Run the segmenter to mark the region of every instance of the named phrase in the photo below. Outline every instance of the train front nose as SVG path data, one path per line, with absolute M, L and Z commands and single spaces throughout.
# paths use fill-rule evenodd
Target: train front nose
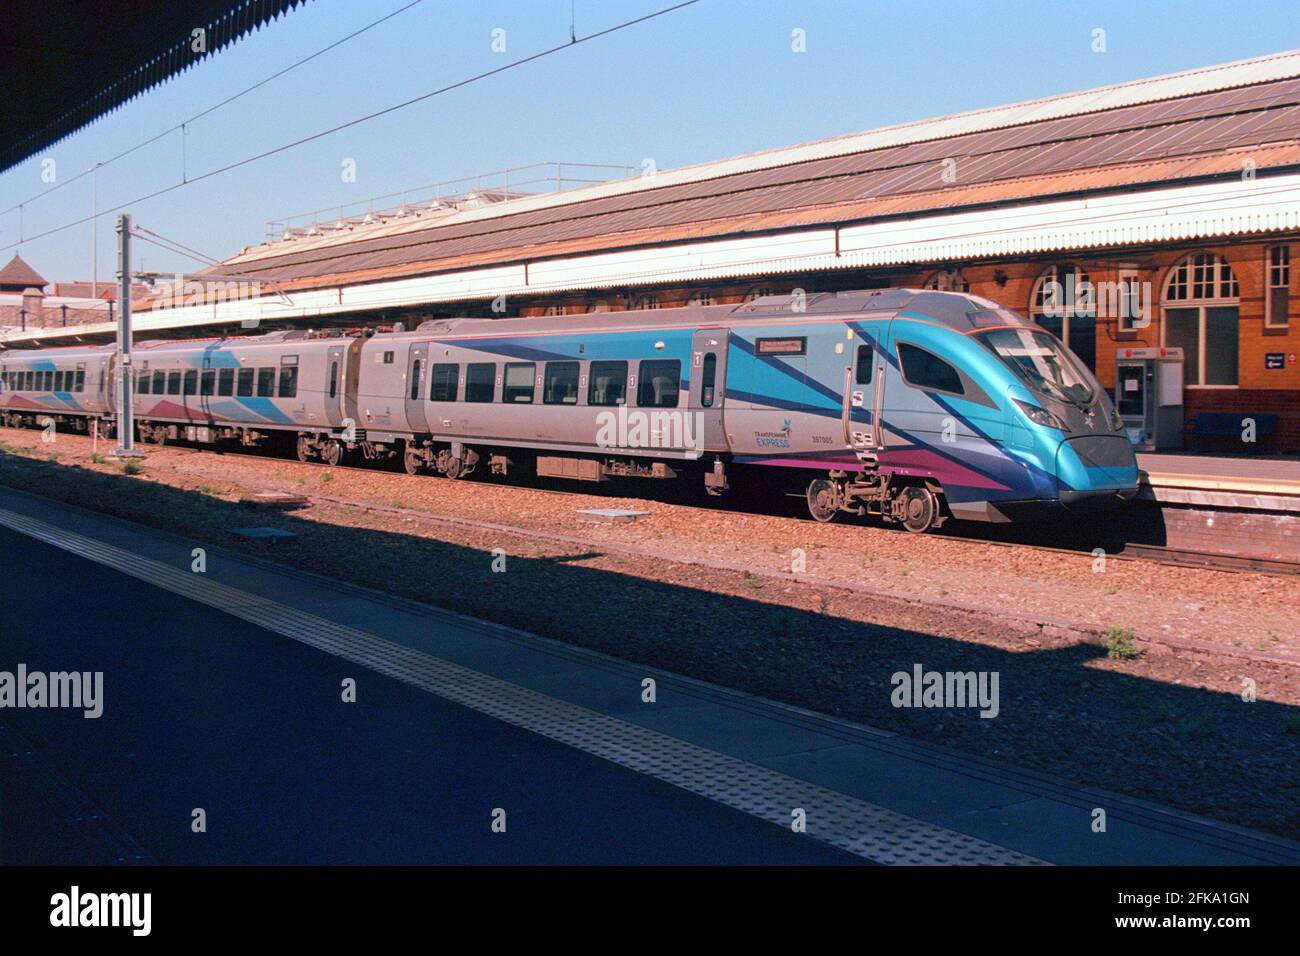
M 1058 446 L 1056 457 L 1056 470 L 1062 503 L 1078 504 L 1090 501 L 1100 502 L 1121 498 L 1130 498 L 1136 495 L 1139 481 L 1138 466 L 1131 446 L 1124 434 L 1070 436 Z

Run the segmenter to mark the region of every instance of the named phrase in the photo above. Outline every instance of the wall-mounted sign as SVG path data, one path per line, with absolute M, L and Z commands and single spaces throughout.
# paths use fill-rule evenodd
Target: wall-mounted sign
M 1284 353 L 1278 352 L 1265 353 L 1264 366 L 1266 370 L 1278 370 L 1284 368 Z

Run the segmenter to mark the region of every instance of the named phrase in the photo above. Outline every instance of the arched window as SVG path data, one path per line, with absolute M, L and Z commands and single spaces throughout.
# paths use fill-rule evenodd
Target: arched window
M 647 293 L 634 298 L 630 306 L 630 310 L 651 310 L 660 308 L 660 301 L 658 295 Z
M 1029 309 L 1031 319 L 1061 339 L 1090 370 L 1096 371 L 1096 296 L 1089 275 L 1072 265 L 1054 265 L 1041 275 L 1034 286 Z
M 710 306 L 716 304 L 715 296 L 707 288 L 696 292 L 691 296 L 687 303 L 688 306 Z
M 1162 345 L 1184 349 L 1184 380 L 1186 385 L 1213 386 L 1236 386 L 1238 382 L 1239 285 L 1227 261 L 1214 253 L 1195 253 L 1184 258 L 1171 269 L 1162 294 Z
M 970 283 L 964 279 L 960 270 L 939 270 L 930 275 L 923 284 L 923 288 L 928 290 L 970 293 Z
M 762 285 L 750 289 L 744 296 L 743 302 L 747 303 L 762 297 L 774 294 L 771 286 Z

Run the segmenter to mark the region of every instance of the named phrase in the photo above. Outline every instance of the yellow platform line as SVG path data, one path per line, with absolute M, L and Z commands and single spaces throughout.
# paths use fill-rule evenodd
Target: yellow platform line
M 1228 478 L 1178 474 L 1143 473 L 1144 480 L 1152 487 L 1161 487 L 1242 492 L 1246 493 L 1300 496 L 1300 481 L 1280 481 L 1273 479 Z

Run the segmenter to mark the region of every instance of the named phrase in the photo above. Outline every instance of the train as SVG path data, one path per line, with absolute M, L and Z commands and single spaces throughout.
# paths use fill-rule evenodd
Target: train
M 919 534 L 950 520 L 1009 522 L 1130 500 L 1138 491 L 1138 464 L 1110 397 L 1088 369 L 1051 332 L 989 300 L 966 293 L 892 288 L 761 297 L 742 304 L 541 317 L 431 319 L 412 329 L 293 330 L 195 340 L 156 340 L 135 344 L 129 366 L 138 439 L 145 443 L 286 443 L 302 461 L 400 460 L 406 471 L 454 478 L 517 473 L 580 481 L 695 478 L 711 496 L 724 494 L 740 480 L 805 498 L 810 516 L 824 522 L 842 515 L 873 515 Z M 111 435 L 122 373 L 113 345 L 5 351 L 0 357 L 0 423 L 12 426 L 59 425 Z

